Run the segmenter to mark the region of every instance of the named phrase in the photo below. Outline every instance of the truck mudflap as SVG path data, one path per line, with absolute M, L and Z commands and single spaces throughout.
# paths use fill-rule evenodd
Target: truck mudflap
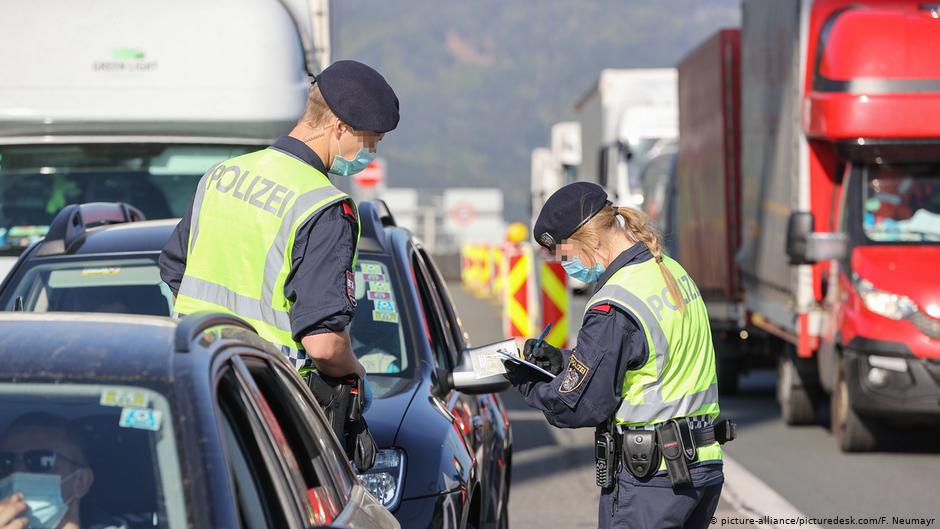
M 861 415 L 895 419 L 902 422 L 935 421 L 940 417 L 940 360 L 916 358 L 911 355 L 898 355 L 899 344 L 866 339 L 852 341 L 844 353 L 844 366 L 851 407 Z M 907 349 L 901 344 L 900 349 Z

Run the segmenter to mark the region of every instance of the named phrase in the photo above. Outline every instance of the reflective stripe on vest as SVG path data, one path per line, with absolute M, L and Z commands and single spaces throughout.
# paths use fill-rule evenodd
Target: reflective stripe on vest
M 588 308 L 604 302 L 615 305 L 632 317 L 644 331 L 649 354 L 646 363 L 638 369 L 627 371 L 622 389 L 623 400 L 614 418 L 617 424 L 629 426 L 649 426 L 675 418 L 704 415 L 716 418 L 719 412 L 715 358 L 707 312 L 697 288 L 685 270 L 674 260 L 664 256 L 664 263 L 676 279 L 686 306 L 681 312 L 673 303 L 657 263 L 653 259 L 640 263 L 626 266 L 615 272 L 589 302 Z M 715 445 L 699 449 L 699 460 L 721 459 L 721 448 Z
M 212 167 L 200 180 L 194 198 L 186 268 L 176 301 L 175 312 L 185 314 L 201 310 L 216 310 L 238 315 L 253 325 L 260 336 L 276 345 L 297 363 L 304 358 L 301 344 L 293 340 L 289 314 L 292 304 L 284 295 L 284 284 L 291 268 L 291 255 L 297 230 L 307 220 L 327 207 L 345 200 L 355 206 L 346 194 L 334 187 L 327 177 L 311 166 L 283 152 L 269 148 L 228 160 Z

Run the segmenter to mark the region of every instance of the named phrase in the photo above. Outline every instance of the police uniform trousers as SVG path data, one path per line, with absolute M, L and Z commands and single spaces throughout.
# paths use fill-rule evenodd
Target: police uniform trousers
M 640 482 L 625 469 L 620 470 L 617 486 L 602 489 L 599 508 L 598 525 L 600 529 L 703 529 L 709 527 L 717 507 L 724 480 L 720 465 L 703 465 L 689 469 L 694 482 L 692 486 L 673 489 L 667 476 L 656 476 L 645 482 Z

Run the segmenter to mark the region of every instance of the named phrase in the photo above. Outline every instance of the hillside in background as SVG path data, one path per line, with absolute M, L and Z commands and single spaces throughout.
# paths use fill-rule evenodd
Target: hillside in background
M 380 69 L 400 96 L 402 117 L 400 126 L 381 143 L 380 154 L 388 160 L 389 186 L 432 188 L 454 186 L 472 187 L 499 186 L 506 192 L 506 220 L 528 220 L 530 150 L 548 143 L 549 128 L 554 122 L 574 118 L 573 104 L 594 84 L 600 69 L 673 66 L 689 50 L 718 29 L 739 24 L 739 0 L 485 0 L 463 1 L 419 0 L 337 0 L 333 2 L 334 59 L 358 59 Z

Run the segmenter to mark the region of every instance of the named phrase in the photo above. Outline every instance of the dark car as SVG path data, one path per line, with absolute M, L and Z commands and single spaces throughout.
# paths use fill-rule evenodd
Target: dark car
M 377 398 L 366 417 L 380 450 L 374 468 L 360 477 L 364 485 L 407 527 L 507 527 L 512 442 L 509 420 L 497 392 L 509 387 L 502 377 L 477 380 L 470 372 L 468 354 L 469 342 L 442 278 L 429 255 L 408 230 L 397 226 L 382 201 L 367 201 L 359 206 L 362 230 L 356 271 L 358 310 L 350 328 L 354 351 L 368 371 Z M 121 312 L 168 315 L 172 309 L 172 294 L 160 279 L 156 260 L 176 221 L 136 221 L 132 210 L 117 204 L 70 206 L 56 218 L 44 240 L 26 250 L 0 289 L 0 305 L 4 310 Z M 100 226 L 90 228 L 85 218 Z
M 360 485 L 309 389 L 281 353 L 253 333 L 248 325 L 231 315 L 195 314 L 177 321 L 164 317 L 100 314 L 4 313 L 0 319 L 0 491 L 23 490 L 28 505 L 32 494 L 39 494 L 31 514 L 49 523 L 67 509 L 72 521 L 83 527 L 155 527 L 171 529 L 193 527 L 302 528 L 331 523 L 340 527 L 397 528 L 399 522 Z M 63 508 L 55 512 L 61 486 Z

